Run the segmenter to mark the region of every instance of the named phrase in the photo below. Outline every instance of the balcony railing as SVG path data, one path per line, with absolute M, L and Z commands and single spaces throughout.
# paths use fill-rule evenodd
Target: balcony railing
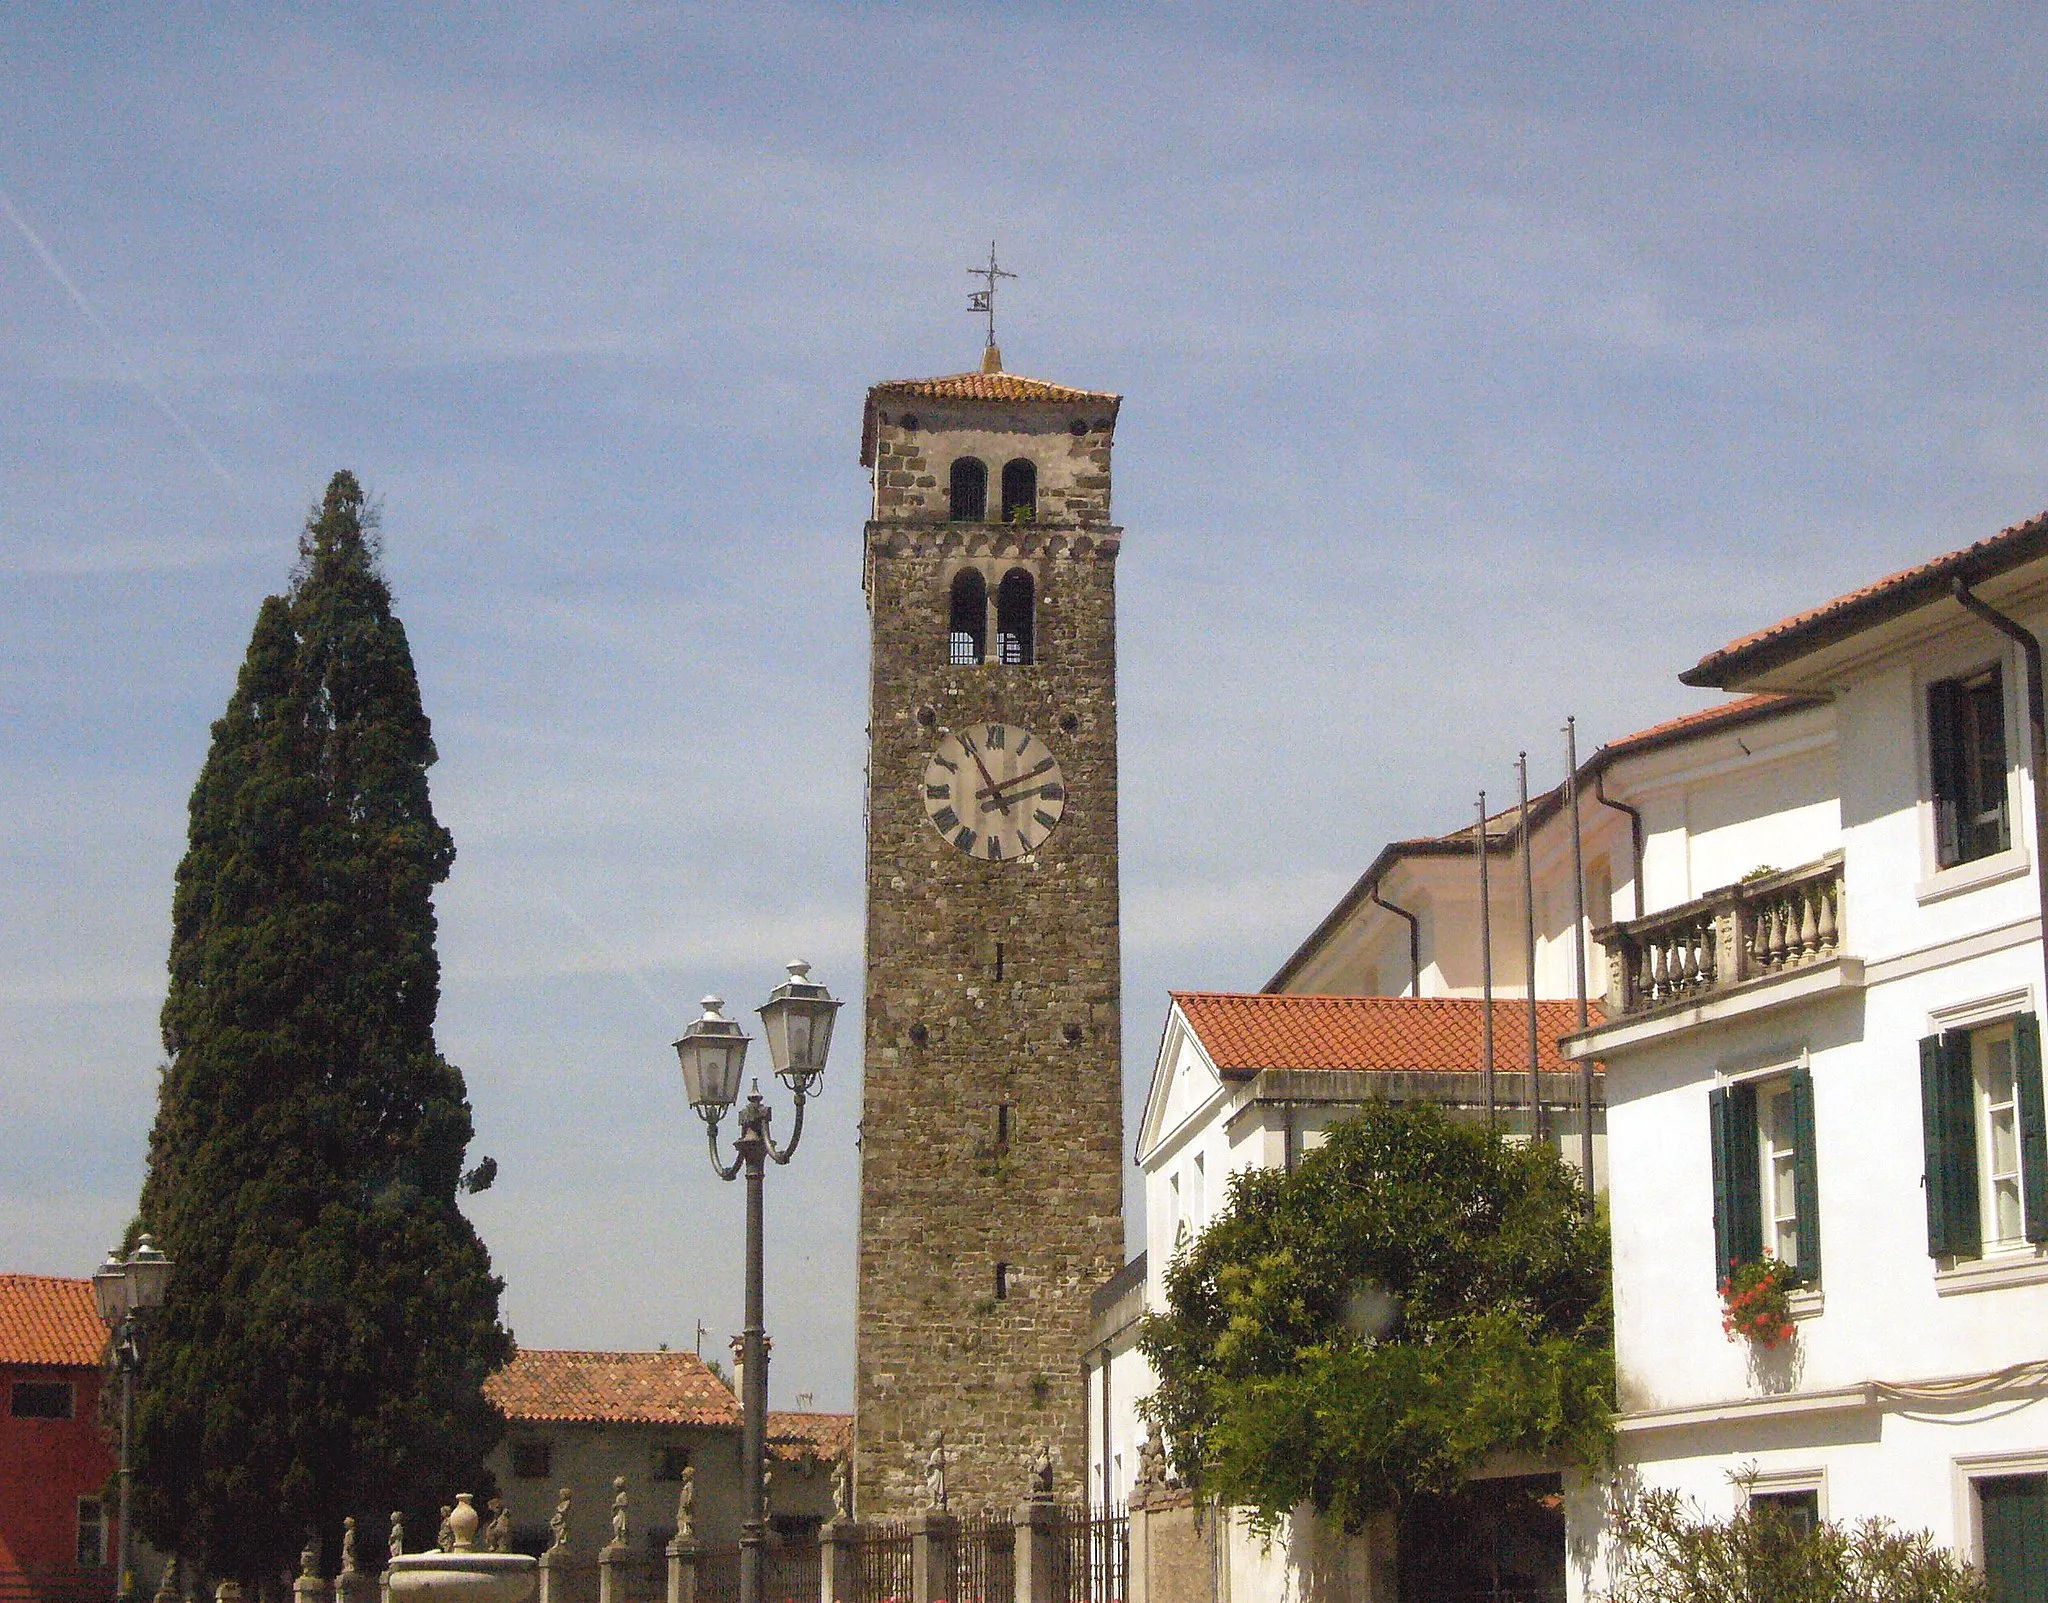
M 1593 932 L 1609 954 L 1609 1009 L 1626 1016 L 1712 995 L 1755 979 L 1831 960 L 1842 950 L 1844 917 L 1841 851 L 1836 851 L 1809 865 L 1760 875 L 1716 890 L 1689 903 Z

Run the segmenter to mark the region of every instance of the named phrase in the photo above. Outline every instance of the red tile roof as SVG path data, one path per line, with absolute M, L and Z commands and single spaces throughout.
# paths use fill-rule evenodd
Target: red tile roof
M 1084 420 L 1093 425 L 1106 411 L 1108 423 L 1113 424 L 1122 398 L 1114 393 L 1083 390 L 998 370 L 980 371 L 930 378 L 884 381 L 869 388 L 863 411 L 860 459 L 862 466 L 874 466 L 881 404 L 912 400 L 1025 403 L 1086 407 L 1094 415 Z
M 1175 992 L 1171 995 L 1220 1073 L 1242 1077 L 1265 1069 L 1469 1072 L 1482 1068 L 1482 1000 L 1475 998 L 1366 997 L 1248 993 Z M 1557 1052 L 1556 1041 L 1577 1029 L 1576 1002 L 1538 1001 L 1539 1064 L 1544 1072 L 1566 1073 L 1575 1067 Z M 1515 1000 L 1495 1002 L 1496 1066 L 1510 1069 L 1522 1063 L 1519 1029 L 1527 1004 Z
M 91 1280 L 8 1273 L 0 1275 L 0 1364 L 97 1367 L 103 1362 L 109 1332 L 99 1317 Z
M 870 399 L 882 397 L 1010 402 L 1080 403 L 1117 403 L 1121 398 L 1114 393 L 1089 391 L 1001 371 L 988 372 L 977 371 L 933 378 L 885 381 L 870 387 Z
M 1987 539 L 1892 574 L 1811 609 L 1794 614 L 1712 652 L 1679 677 L 1684 684 L 1724 688 L 1872 626 L 1946 598 L 1955 579 L 1974 585 L 2048 553 L 2048 512 Z
M 691 1352 L 520 1351 L 509 1364 L 485 1383 L 485 1394 L 509 1419 L 536 1422 L 738 1425 L 741 1411 L 733 1393 Z
M 788 1461 L 807 1458 L 829 1461 L 837 1460 L 850 1450 L 854 1420 L 851 1414 L 770 1410 L 768 1417 L 768 1447 L 773 1456 Z

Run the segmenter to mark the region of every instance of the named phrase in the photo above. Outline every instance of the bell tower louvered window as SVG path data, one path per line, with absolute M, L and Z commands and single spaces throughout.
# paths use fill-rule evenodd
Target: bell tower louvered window
M 1001 484 L 1003 521 L 1014 523 L 1031 523 L 1036 521 L 1037 474 L 1035 464 L 1028 459 L 1018 458 L 1007 463 L 1003 469 Z
M 984 661 L 986 653 L 987 615 L 987 589 L 985 579 L 977 569 L 964 568 L 955 576 L 951 587 L 948 661 L 954 665 L 976 665 Z
M 997 639 L 1000 661 L 1006 665 L 1024 665 L 1034 662 L 1035 634 L 1035 583 L 1029 571 L 1018 568 L 1009 571 L 1000 582 L 997 593 Z
M 986 464 L 974 457 L 961 457 L 952 462 L 950 477 L 950 516 L 953 521 L 980 522 L 986 517 L 988 473 Z

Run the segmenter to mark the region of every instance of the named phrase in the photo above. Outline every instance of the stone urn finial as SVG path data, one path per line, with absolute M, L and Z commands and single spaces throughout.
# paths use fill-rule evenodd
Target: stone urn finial
M 457 1494 L 456 1505 L 447 1517 L 446 1526 L 452 1541 L 448 1551 L 470 1552 L 475 1550 L 475 1536 L 480 1517 L 474 1506 L 473 1493 L 463 1492 Z
M 297 1579 L 316 1581 L 320 1579 L 318 1572 L 319 1558 L 319 1541 L 317 1532 L 309 1529 L 306 1543 L 301 1552 L 301 1568 Z

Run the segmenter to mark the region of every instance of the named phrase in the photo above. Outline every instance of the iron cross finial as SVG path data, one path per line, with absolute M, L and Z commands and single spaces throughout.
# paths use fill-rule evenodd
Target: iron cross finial
M 1000 269 L 997 261 L 996 244 L 992 239 L 987 267 L 968 268 L 969 275 L 986 280 L 987 288 L 970 293 L 970 310 L 987 316 L 986 348 L 996 349 L 995 323 L 995 304 L 998 279 L 1016 279 L 1016 274 Z

